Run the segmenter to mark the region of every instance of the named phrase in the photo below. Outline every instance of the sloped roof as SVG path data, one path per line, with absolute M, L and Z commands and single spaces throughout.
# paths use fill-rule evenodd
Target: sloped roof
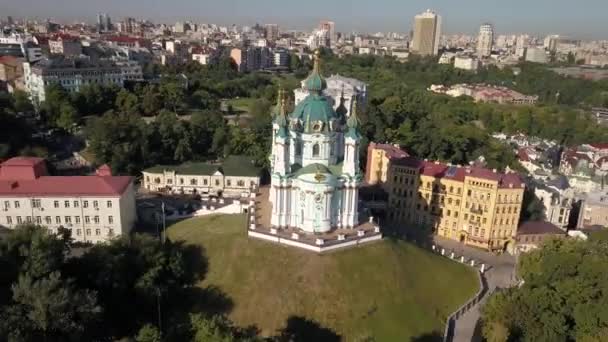
M 172 171 L 178 174 L 185 175 L 203 175 L 208 176 L 212 175 L 218 171 L 227 176 L 257 177 L 260 173 L 260 169 L 255 166 L 252 158 L 245 156 L 240 156 L 236 155 L 227 157 L 222 164 L 215 164 L 200 162 L 185 163 L 180 165 L 157 165 L 144 170 L 143 172 L 152 173 L 161 173 L 167 171 Z
M 553 224 L 545 221 L 530 221 L 524 223 L 518 228 L 517 235 L 528 235 L 549 234 L 565 234 L 565 232 Z
M 124 192 L 132 181 L 132 177 L 124 176 L 110 176 L 106 177 L 94 176 L 44 176 L 29 180 L 0 180 L 0 195 L 7 196 L 82 196 L 86 195 L 91 196 L 119 196 Z

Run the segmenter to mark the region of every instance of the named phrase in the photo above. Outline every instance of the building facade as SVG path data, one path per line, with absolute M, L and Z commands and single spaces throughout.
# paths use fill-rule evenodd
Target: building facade
M 406 225 L 428 228 L 438 235 L 462 242 L 466 244 L 490 250 L 512 250 L 517 230 L 523 198 L 524 184 L 516 173 L 504 173 L 476 167 L 466 167 L 420 160 L 410 156 L 400 157 L 393 152 L 394 147 L 383 145 L 375 145 L 368 153 L 368 168 L 366 172 L 366 179 L 386 179 L 384 185 L 389 195 L 388 212 L 388 220 L 397 226 Z M 383 155 L 387 153 L 395 157 L 389 158 L 387 172 Z M 384 150 L 379 154 L 377 150 Z
M 481 25 L 478 37 L 477 44 L 477 55 L 481 58 L 488 57 L 491 55 L 493 44 L 494 36 L 494 32 L 493 27 L 490 23 L 486 23 Z
M 46 87 L 51 84 L 59 84 L 69 92 L 74 92 L 78 91 L 82 85 L 90 84 L 109 85 L 114 84 L 122 87 L 125 81 L 132 80 L 139 80 L 143 79 L 143 72 L 141 66 L 136 62 L 120 62 L 120 63 L 105 61 L 97 63 L 92 63 L 87 60 L 69 59 L 45 59 L 32 64 L 28 63 L 24 63 L 24 71 L 26 88 L 34 103 L 42 103 L 45 99 L 45 95 Z
M 421 55 L 437 55 L 438 53 L 441 31 L 441 16 L 438 15 L 430 10 L 427 11 L 414 17 L 414 29 L 411 50 L 414 52 Z
M 556 226 L 548 222 L 540 221 L 530 221 L 521 225 L 517 233 L 516 242 L 516 253 L 524 253 L 529 252 L 542 246 L 542 244 L 551 239 L 563 239 L 567 237 L 566 231 L 560 229 Z
M 35 224 L 45 226 L 55 234 L 60 227 L 70 230 L 73 240 L 83 242 L 102 242 L 130 232 L 136 220 L 135 196 L 132 177 L 114 177 L 107 166 L 100 168 L 95 176 L 48 176 L 44 160 L 37 158 L 16 157 L 8 160 L 0 165 L 0 225 L 11 229 L 23 224 Z
M 234 198 L 247 197 L 256 192 L 260 184 L 260 170 L 254 166 L 250 158 L 242 156 L 229 156 L 223 164 L 189 163 L 176 166 L 166 166 L 160 165 L 149 168 L 143 171 L 143 188 L 155 192 L 167 191 L 172 193 L 195 194 L 209 194 L 221 197 L 229 197 Z
M 287 116 L 285 99 L 281 94 L 274 114 L 271 162 L 271 186 L 269 198 L 272 205 L 271 226 L 277 229 L 289 228 L 308 233 L 325 233 L 337 229 L 351 229 L 359 225 L 358 206 L 358 189 L 360 182 L 359 164 L 358 160 L 360 139 L 359 122 L 355 109 L 347 120 L 343 112 L 336 112 L 322 93 L 327 84 L 320 74 L 319 57 L 317 53 L 313 70 L 304 83 L 309 95 L 297 105 L 292 113 Z

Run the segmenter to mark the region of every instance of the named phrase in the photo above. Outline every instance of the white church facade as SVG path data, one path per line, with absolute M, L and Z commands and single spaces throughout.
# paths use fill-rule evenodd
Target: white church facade
M 324 95 L 327 85 L 320 73 L 319 58 L 317 53 L 313 70 L 303 84 L 303 89 L 307 95 L 297 103 L 292 113 L 287 114 L 284 96 L 280 94 L 273 121 L 272 152 L 270 157 L 271 171 L 271 184 L 269 198 L 272 207 L 270 225 L 275 229 L 289 229 L 312 234 L 328 233 L 336 229 L 353 229 L 359 225 L 358 204 L 358 190 L 361 180 L 359 165 L 360 130 L 355 96 L 348 119 L 343 94 L 335 110 L 329 98 Z

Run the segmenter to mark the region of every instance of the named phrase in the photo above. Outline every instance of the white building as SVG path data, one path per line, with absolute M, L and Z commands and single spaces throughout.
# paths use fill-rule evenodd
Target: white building
M 474 57 L 466 56 L 456 56 L 454 59 L 454 68 L 466 70 L 471 71 L 476 71 L 478 68 L 479 64 L 478 60 Z
M 539 47 L 535 47 L 535 48 L 530 47 L 526 49 L 525 60 L 530 62 L 541 63 L 543 64 L 548 62 L 548 59 L 547 54 L 544 48 Z
M 285 49 L 274 49 L 272 53 L 273 55 L 273 65 L 276 67 L 289 67 L 290 59 L 289 52 Z
M 7 160 L 0 165 L 0 225 L 11 229 L 21 224 L 31 223 L 45 226 L 54 233 L 61 227 L 69 229 L 74 240 L 84 242 L 102 242 L 130 232 L 136 220 L 135 198 L 132 177 L 112 176 L 108 166 L 102 166 L 94 176 L 48 176 L 44 160 L 39 158 L 18 157 Z
M 273 129 L 271 163 L 271 178 L 270 201 L 272 205 L 271 226 L 275 229 L 294 229 L 307 233 L 325 233 L 337 229 L 351 229 L 359 225 L 358 206 L 358 188 L 360 184 L 359 153 L 360 134 L 359 129 L 359 122 L 355 109 L 348 119 L 342 114 L 336 113 L 328 100 L 322 93 L 326 86 L 325 80 L 321 77 L 319 67 L 319 57 L 316 56 L 313 70 L 304 83 L 309 95 L 297 105 L 292 113 L 287 116 L 283 95 L 279 97 L 278 110 L 273 121 Z
M 150 191 L 157 192 L 167 191 L 172 193 L 202 194 L 209 194 L 221 197 L 247 197 L 258 189 L 260 182 L 260 170 L 254 166 L 251 158 L 240 156 L 230 156 L 222 164 L 190 163 L 174 166 L 158 165 L 142 171 L 143 176 L 142 187 Z
M 78 91 L 82 85 L 90 84 L 109 85 L 114 84 L 122 87 L 125 81 L 132 80 L 139 80 L 143 79 L 143 72 L 141 66 L 136 62 L 131 61 L 118 63 L 106 61 L 94 63 L 84 59 L 46 59 L 33 63 L 24 63 L 24 73 L 26 85 L 26 89 L 35 103 L 42 103 L 45 99 L 45 95 L 46 87 L 51 84 L 59 84 L 69 92 L 74 92 Z
M 494 33 L 493 27 L 490 23 L 486 23 L 481 25 L 478 37 L 477 46 L 477 53 L 480 58 L 487 57 L 491 55 L 493 45 Z
M 317 49 L 321 47 L 330 47 L 331 42 L 330 35 L 329 31 L 325 30 L 315 30 L 308 38 L 306 42 L 309 48 L 313 50 Z
M 421 55 L 437 55 L 438 52 L 441 34 L 441 25 L 442 21 L 440 16 L 430 10 L 428 10 L 423 13 L 416 15 L 414 19 L 414 29 L 411 49 L 412 51 Z
M 328 99 L 334 110 L 338 110 L 338 109 L 342 103 L 346 111 L 345 114 L 348 118 L 353 108 L 353 104 L 356 99 L 359 110 L 364 110 L 367 105 L 368 96 L 367 91 L 367 84 L 354 78 L 350 78 L 339 75 L 332 75 L 326 79 L 326 87 L 323 91 L 322 94 Z M 294 92 L 295 104 L 297 105 L 302 101 L 310 94 L 306 85 L 306 80 L 301 82 L 301 88 L 295 89 Z
M 529 36 L 527 35 L 518 35 L 516 39 L 516 46 L 515 53 L 517 57 L 522 58 L 525 56 L 526 50 L 528 46 Z

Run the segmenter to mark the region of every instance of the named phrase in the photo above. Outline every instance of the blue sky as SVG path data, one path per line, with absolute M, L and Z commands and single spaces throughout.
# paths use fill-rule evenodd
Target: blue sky
M 0 15 L 50 17 L 62 20 L 81 18 L 81 20 L 93 21 L 96 13 L 101 11 L 108 12 L 115 20 L 127 15 L 170 22 L 187 19 L 223 24 L 248 24 L 274 22 L 284 27 L 299 29 L 310 29 L 321 19 L 327 18 L 335 21 L 338 31 L 389 31 L 408 32 L 411 26 L 412 16 L 430 7 L 443 16 L 445 32 L 475 32 L 482 22 L 492 22 L 498 33 L 512 33 L 527 32 L 537 34 L 557 33 L 579 38 L 608 38 L 608 0 L 426 0 L 306 0 L 302 1 L 284 0 L 0 0 Z

